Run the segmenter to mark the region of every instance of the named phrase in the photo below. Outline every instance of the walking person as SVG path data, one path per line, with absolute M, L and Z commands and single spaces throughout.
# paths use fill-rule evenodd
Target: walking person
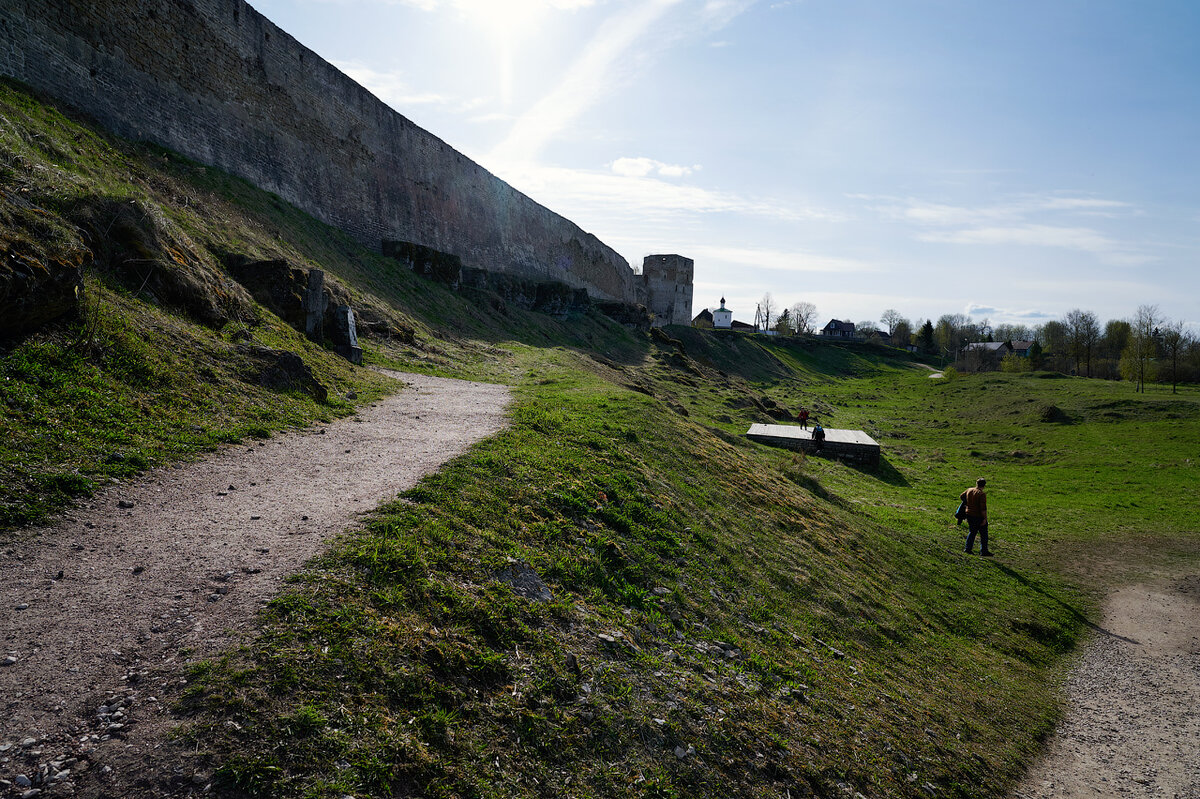
M 988 546 L 988 528 L 985 486 L 986 482 L 985 478 L 978 478 L 975 486 L 964 491 L 960 496 L 960 500 L 965 506 L 968 528 L 965 549 L 966 553 L 972 553 L 975 536 L 979 534 L 981 545 L 980 556 L 988 557 L 992 555 Z
M 821 425 L 819 421 L 815 421 L 811 436 L 816 452 L 820 453 L 823 449 L 826 436 L 824 428 Z
M 797 416 L 801 429 L 808 429 L 809 410 L 801 406 Z

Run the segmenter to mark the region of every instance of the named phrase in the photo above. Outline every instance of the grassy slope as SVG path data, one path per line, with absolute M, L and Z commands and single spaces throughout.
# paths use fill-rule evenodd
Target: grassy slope
M 268 610 L 262 638 L 216 662 L 196 663 L 182 707 L 192 736 L 227 786 L 264 795 L 581 796 L 837 796 L 846 785 L 871 796 L 990 796 L 1012 782 L 1054 718 L 1053 677 L 1094 611 L 1100 578 L 1121 570 L 1091 553 L 1137 561 L 1195 555 L 1195 523 L 1182 488 L 1195 482 L 1197 395 L 1133 395 L 1125 385 L 1000 375 L 932 381 L 927 371 L 871 347 L 816 346 L 676 330 L 680 343 L 634 336 L 592 315 L 564 323 L 531 314 L 486 312 L 377 258 L 265 194 L 163 153 L 109 141 L 5 89 L 5 180 L 51 211 L 70 208 L 73 195 L 127 197 L 161 212 L 202 259 L 231 253 L 322 266 L 366 296 L 394 305 L 417 335 L 413 345 L 374 343 L 368 355 L 378 362 L 509 382 L 519 394 L 511 428 L 423 483 L 313 565 Z M 236 437 L 347 412 L 351 404 L 262 391 L 237 379 L 228 330 L 212 330 L 112 288 L 89 293 L 101 325 L 66 321 L 3 355 L 1 459 L 10 519 L 32 514 L 101 477 L 120 475 Z M 885 464 L 867 471 L 748 444 L 737 435 L 764 416 L 762 399 L 815 408 L 827 426 L 866 428 L 885 446 Z M 996 562 L 964 557 L 949 515 L 957 495 L 979 473 L 990 477 Z M 265 314 L 255 337 L 300 352 L 328 385 L 373 396 L 387 387 L 306 342 Z M 519 598 L 493 578 L 511 559 L 525 560 L 548 582 L 555 599 L 544 605 Z
M 9 85 L 0 82 L 0 201 L 10 225 L 0 224 L 0 243 L 52 260 L 90 251 L 82 311 L 0 351 L 0 527 L 34 521 L 75 497 L 87 496 L 100 481 L 130 477 L 149 465 L 206 451 L 221 443 L 350 413 L 354 406 L 342 396 L 355 391 L 364 402 L 396 389 L 395 383 L 349 364 L 303 338 L 272 314 L 229 295 L 230 321 L 222 326 L 198 324 L 176 308 L 159 307 L 119 275 L 132 259 L 137 267 L 221 279 L 220 260 L 232 254 L 253 260 L 282 259 L 301 267 L 322 266 L 348 283 L 357 298 L 394 307 L 394 323 L 414 331 L 411 346 L 393 344 L 388 352 L 419 368 L 436 369 L 450 362 L 449 353 L 482 353 L 486 346 L 439 341 L 402 310 L 417 304 L 432 315 L 455 316 L 469 326 L 485 315 L 447 292 L 425 285 L 393 261 L 363 251 L 345 237 L 249 185 L 157 149 L 125 143 L 76 122 Z M 298 352 L 330 393 L 324 404 L 298 392 L 281 393 L 262 389 L 245 376 L 254 370 L 235 345 L 249 332 L 249 343 Z M 124 249 L 103 238 L 129 216 L 148 232 Z M 364 343 L 368 360 L 378 354 L 374 342 Z

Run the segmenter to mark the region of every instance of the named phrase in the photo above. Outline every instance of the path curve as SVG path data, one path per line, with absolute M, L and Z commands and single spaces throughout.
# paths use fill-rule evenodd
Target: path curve
M 372 510 L 505 425 L 509 391 L 501 386 L 392 372 L 409 387 L 336 423 L 226 448 L 200 461 L 159 468 L 136 480 L 107 488 L 48 527 L 20 533 L 16 542 L 0 547 L 0 716 L 0 795 L 41 789 L 46 796 L 71 793 L 83 770 L 97 771 L 96 749 L 117 738 L 125 748 L 138 748 L 137 720 L 146 718 L 171 679 L 179 679 L 178 651 L 186 646 L 200 655 L 221 651 L 254 622 L 255 612 L 279 590 L 281 581 L 319 552 L 331 537 L 353 526 L 360 514 Z
M 1041 761 L 1032 768 L 1014 794 L 1014 799 L 1100 799 L 1110 797 L 1154 797 L 1158 799 L 1200 799 L 1200 574 L 1161 582 L 1129 586 L 1116 590 L 1109 598 L 1102 624 L 1064 686 L 1067 710 Z

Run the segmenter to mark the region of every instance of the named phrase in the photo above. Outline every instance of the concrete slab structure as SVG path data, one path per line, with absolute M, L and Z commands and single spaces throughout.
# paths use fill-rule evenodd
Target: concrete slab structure
M 846 460 L 867 465 L 875 465 L 879 463 L 881 445 L 863 431 L 825 428 L 826 438 L 823 453 Z M 810 429 L 804 429 L 797 425 L 753 424 L 745 435 L 752 440 L 767 445 L 810 452 L 815 451 Z

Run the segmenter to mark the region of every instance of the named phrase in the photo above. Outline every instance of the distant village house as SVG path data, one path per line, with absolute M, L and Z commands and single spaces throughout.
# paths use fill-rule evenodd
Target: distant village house
M 831 319 L 821 331 L 819 335 L 827 337 L 852 339 L 856 337 L 856 327 L 854 323 L 835 319 Z

